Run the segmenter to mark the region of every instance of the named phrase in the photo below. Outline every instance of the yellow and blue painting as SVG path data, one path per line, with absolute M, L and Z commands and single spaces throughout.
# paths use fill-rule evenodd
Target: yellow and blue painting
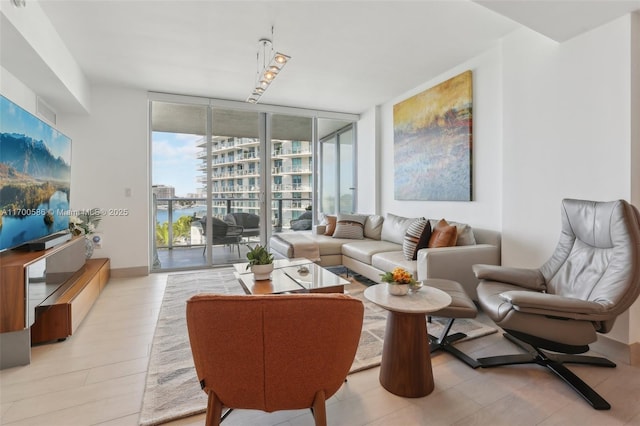
M 472 71 L 468 70 L 454 77 L 397 104 L 393 107 L 394 125 L 394 195 L 396 200 L 463 201 L 472 201 Z

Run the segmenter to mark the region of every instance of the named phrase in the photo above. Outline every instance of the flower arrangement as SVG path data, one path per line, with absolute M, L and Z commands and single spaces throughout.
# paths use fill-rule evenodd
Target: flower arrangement
M 102 213 L 98 208 L 84 211 L 75 216 L 70 216 L 69 221 L 69 229 L 73 235 L 90 235 L 95 233 L 99 223 L 102 219 Z
M 382 282 L 385 282 L 391 284 L 405 284 L 414 285 L 416 282 L 411 273 L 400 267 L 395 267 L 392 272 L 387 272 L 380 274 Z

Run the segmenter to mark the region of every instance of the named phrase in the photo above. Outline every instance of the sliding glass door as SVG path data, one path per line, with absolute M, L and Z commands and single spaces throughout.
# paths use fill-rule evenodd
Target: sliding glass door
M 319 126 L 316 118 L 284 112 L 263 111 L 236 103 L 231 107 L 210 101 L 194 104 L 156 100 L 151 102 L 151 177 L 153 197 L 152 225 L 154 230 L 153 247 L 153 271 L 201 268 L 240 262 L 246 259 L 247 245 L 266 244 L 273 233 L 311 229 L 313 207 L 319 205 L 316 201 L 318 186 L 314 179 L 314 154 L 318 135 L 329 135 L 336 139 L 335 166 L 339 176 L 347 176 L 354 166 L 345 164 L 354 158 L 347 154 L 348 138 L 337 135 L 346 132 L 334 130 L 348 122 L 337 120 L 327 120 Z M 341 202 L 351 203 L 353 198 L 353 182 L 342 177 L 335 189 Z
M 355 155 L 355 143 L 354 126 L 341 121 L 327 120 L 329 122 L 323 123 L 326 129 L 325 134 L 320 140 L 320 170 L 321 178 L 320 193 L 321 207 L 320 212 L 326 214 L 349 213 L 356 212 Z M 334 131 L 326 131 L 345 124 L 346 126 Z
M 267 172 L 270 172 L 271 222 L 273 226 L 273 232 L 287 232 L 292 230 L 292 224 L 307 212 L 311 213 L 313 202 L 313 145 L 312 118 L 278 114 L 272 114 L 270 118 L 268 127 L 270 136 L 271 166 Z
M 207 207 L 206 188 L 207 182 L 201 178 L 202 159 L 206 157 L 207 131 L 207 106 L 165 102 L 152 102 L 151 107 L 151 167 L 152 201 L 151 218 L 152 234 L 152 270 L 191 268 L 208 266 L 204 254 L 203 237 L 198 220 L 206 215 Z

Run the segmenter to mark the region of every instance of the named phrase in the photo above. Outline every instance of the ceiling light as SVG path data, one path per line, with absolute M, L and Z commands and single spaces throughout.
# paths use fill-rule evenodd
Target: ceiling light
M 274 51 L 272 40 L 264 38 L 259 40 L 258 45 L 258 51 L 256 56 L 257 64 L 257 68 L 256 83 L 251 95 L 245 101 L 256 104 L 262 95 L 278 75 L 291 57 L 282 53 Z M 272 39 L 273 37 L 273 26 L 272 28 Z

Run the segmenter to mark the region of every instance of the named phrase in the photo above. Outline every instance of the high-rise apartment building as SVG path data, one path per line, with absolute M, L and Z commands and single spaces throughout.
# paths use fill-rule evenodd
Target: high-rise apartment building
M 260 213 L 260 189 L 262 178 L 260 171 L 261 157 L 258 139 L 235 137 L 212 137 L 212 148 L 211 180 L 209 188 L 212 197 L 213 215 L 222 219 L 229 211 L 236 212 Z M 272 192 L 271 221 L 274 227 L 288 228 L 290 220 L 295 219 L 303 213 L 307 207 L 311 205 L 313 185 L 312 176 L 313 168 L 311 143 L 307 141 L 287 140 L 272 140 L 272 153 L 268 158 L 271 175 L 269 184 Z M 198 181 L 202 183 L 202 197 L 206 196 L 207 169 L 206 162 L 206 142 L 202 141 L 198 145 L 201 149 L 199 156 L 203 163 Z

